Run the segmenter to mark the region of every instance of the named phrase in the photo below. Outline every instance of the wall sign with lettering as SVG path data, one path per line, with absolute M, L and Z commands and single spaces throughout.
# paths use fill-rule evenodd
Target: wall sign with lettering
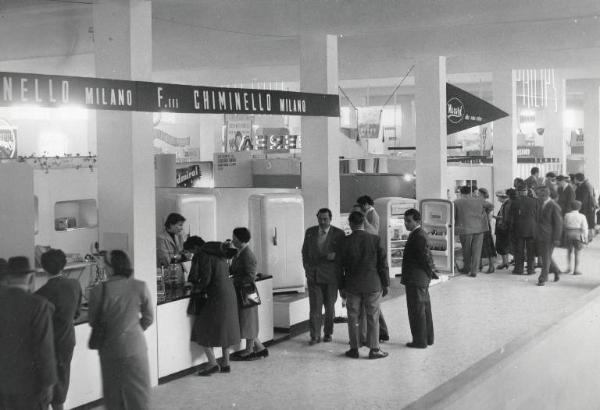
M 331 94 L 319 94 L 283 91 L 196 86 L 81 77 L 75 77 L 20 73 L 0 72 L 0 106 L 8 106 L 24 104 L 35 104 L 47 107 L 56 107 L 72 104 L 80 105 L 92 109 L 156 112 L 240 114 L 293 115 L 339 117 L 339 96 Z

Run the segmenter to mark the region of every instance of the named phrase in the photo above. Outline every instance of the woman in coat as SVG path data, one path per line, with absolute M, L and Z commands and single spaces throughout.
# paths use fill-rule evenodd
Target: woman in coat
M 204 242 L 198 237 L 190 237 L 184 245 L 185 249 L 194 249 L 194 254 L 188 280 L 193 286 L 193 293 L 206 293 L 207 301 L 195 318 L 192 331 L 191 340 L 197 343 L 204 349 L 208 362 L 204 364 L 198 374 L 200 376 L 207 376 L 220 371 L 224 373 L 230 372 L 229 357 L 229 347 L 240 342 L 240 333 L 235 290 L 229 275 L 229 268 L 227 260 L 235 254 L 236 250 L 221 242 Z M 223 354 L 220 363 L 217 363 L 212 347 L 221 347 Z
M 501 204 L 501 206 L 495 218 L 496 219 L 495 228 L 496 242 L 495 246 L 497 253 L 501 255 L 502 263 L 496 267 L 498 269 L 508 269 L 509 265 L 509 254 L 511 251 L 509 230 L 508 225 L 509 207 L 510 205 L 508 192 L 510 191 L 514 192 L 514 189 L 510 189 L 505 191 L 497 191 L 496 196 Z
M 123 251 L 115 250 L 110 253 L 110 259 L 107 263 L 108 271 L 112 271 L 108 280 L 92 289 L 89 300 L 89 322 L 92 327 L 97 327 L 102 320 L 106 325 L 106 332 L 103 345 L 99 348 L 105 405 L 109 410 L 126 409 L 149 409 L 150 380 L 146 341 L 143 332 L 153 323 L 154 313 L 149 292 L 145 283 L 132 278 L 133 271 L 128 257 Z
M 251 235 L 248 229 L 243 227 L 233 229 L 232 242 L 234 246 L 238 251 L 231 262 L 230 269 L 230 273 L 233 277 L 234 285 L 236 290 L 245 284 L 251 283 L 254 284 L 257 272 L 257 260 L 255 256 L 248 246 Z M 243 308 L 240 304 L 238 299 L 238 312 L 241 338 L 246 339 L 246 346 L 244 350 L 232 355 L 232 360 L 252 360 L 268 356 L 268 349 L 263 345 L 258 337 L 259 328 L 258 313 L 258 306 L 255 306 Z

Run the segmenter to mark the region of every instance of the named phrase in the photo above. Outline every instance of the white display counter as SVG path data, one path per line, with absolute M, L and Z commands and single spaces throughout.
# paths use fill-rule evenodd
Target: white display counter
M 158 378 L 166 377 L 198 365 L 206 361 L 202 348 L 197 344 L 190 342 L 193 321 L 193 317 L 188 315 L 186 311 L 190 298 L 186 298 L 166 303 L 157 306 L 157 316 L 156 321 L 158 333 Z M 259 337 L 262 343 L 273 339 L 273 311 L 272 278 L 269 277 L 255 282 L 261 298 L 261 304 L 258 308 L 259 320 Z M 240 345 L 234 346 L 232 350 L 238 350 L 244 346 L 244 341 Z M 217 357 L 221 357 L 221 350 L 215 347 L 215 353 Z

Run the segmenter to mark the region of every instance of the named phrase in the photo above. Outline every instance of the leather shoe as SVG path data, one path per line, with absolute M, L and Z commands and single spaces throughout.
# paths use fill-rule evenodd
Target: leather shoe
M 467 275 L 470 277 L 475 277 L 478 275 L 475 273 L 471 273 Z
M 384 358 L 388 356 L 388 353 L 383 351 L 380 349 L 371 349 L 369 353 L 369 359 L 377 359 Z
M 559 274 L 556 274 L 555 272 L 554 277 L 554 282 L 558 282 L 560 279 Z
M 573 275 L 582 275 L 582 273 L 578 271 L 574 271 Z
M 350 358 L 359 358 L 359 354 L 358 349 L 356 349 L 352 348 L 345 352 L 345 356 L 349 357 Z
M 499 270 L 504 269 L 508 269 L 509 265 L 508 267 L 508 264 L 501 264 L 499 265 L 495 268 Z
M 265 358 L 269 356 L 269 352 L 267 348 L 264 348 L 263 350 L 257 351 L 252 354 L 255 358 Z
M 218 364 L 216 364 L 211 366 L 204 368 L 206 369 L 201 370 L 196 374 L 199 376 L 209 376 L 212 374 L 220 371 L 220 368 Z
M 412 348 L 424 349 L 428 346 L 427 345 L 414 343 L 415 342 L 410 342 L 406 343 L 406 345 L 407 347 Z
M 522 275 L 525 273 L 522 271 L 518 271 L 515 270 L 511 271 L 511 274 L 516 275 Z
M 221 366 L 220 369 L 220 373 L 229 373 L 231 372 L 231 368 L 228 364 L 227 366 Z
M 309 344 L 310 346 L 320 343 L 320 337 L 315 337 L 317 338 L 311 338 L 309 342 Z
M 332 340 L 332 339 L 331 335 L 325 335 L 322 340 L 324 343 L 331 342 Z
M 538 281 L 537 284 L 537 286 L 545 286 L 545 282 L 543 281 Z

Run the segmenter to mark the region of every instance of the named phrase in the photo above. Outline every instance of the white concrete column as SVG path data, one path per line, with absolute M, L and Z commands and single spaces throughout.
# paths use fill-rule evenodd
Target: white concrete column
M 429 198 L 446 198 L 447 182 L 447 140 L 446 117 L 446 57 L 436 57 L 421 58 L 417 61 L 415 73 L 415 95 L 416 129 L 416 196 L 418 200 Z
M 154 166 L 152 139 L 152 114 L 111 111 L 98 111 L 96 116 L 99 165 L 98 172 L 99 232 L 101 248 L 107 250 L 122 248 L 127 251 L 133 262 L 136 278 L 145 281 L 156 305 L 156 276 Z M 152 79 L 152 45 L 151 2 L 146 0 L 96 0 L 93 7 L 95 65 L 97 77 L 114 79 L 148 81 Z M 152 385 L 158 383 L 157 370 L 156 325 L 146 330 Z
M 302 117 L 301 122 L 302 144 L 302 191 L 304 200 L 305 218 L 305 227 L 316 225 L 316 214 L 319 208 L 326 207 L 330 208 L 333 214 L 333 225 L 342 226 L 339 219 L 340 207 L 340 189 L 339 166 L 340 142 L 339 119 L 330 117 Z M 300 41 L 301 50 L 300 63 L 300 88 L 302 92 L 338 94 L 338 64 L 337 39 L 336 35 L 314 34 L 302 34 Z
M 584 125 L 583 129 L 584 137 L 584 174 L 595 189 L 598 190 L 600 185 L 600 96 L 598 83 L 595 81 L 590 81 L 590 86 L 585 88 L 584 113 Z
M 507 71 L 493 72 L 492 88 L 494 105 L 508 113 L 508 117 L 505 117 L 494 122 L 493 135 L 493 190 L 506 189 L 512 187 L 514 178 L 517 176 L 517 145 L 518 117 L 516 97 L 516 73 L 512 70 Z
M 541 109 L 544 119 L 542 125 L 545 130 L 543 135 L 544 147 L 544 157 L 558 158 L 562 162 L 566 161 L 566 147 L 563 123 L 563 117 L 565 106 L 565 81 L 561 72 L 554 69 L 555 77 L 555 93 L 549 93 L 548 104 Z M 556 101 L 554 101 L 554 96 L 556 96 Z

